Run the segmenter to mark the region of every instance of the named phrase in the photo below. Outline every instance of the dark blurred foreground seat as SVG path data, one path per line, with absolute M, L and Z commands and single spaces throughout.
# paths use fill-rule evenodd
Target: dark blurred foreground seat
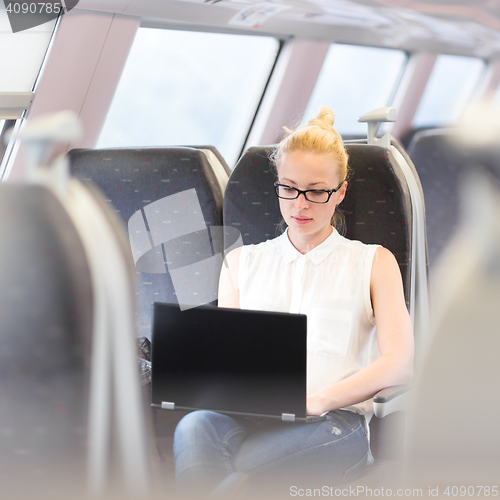
M 38 186 L 1 184 L 0 189 L 0 271 L 0 379 L 1 389 L 0 420 L 0 467 L 2 476 L 0 488 L 5 498 L 22 493 L 36 492 L 47 498 L 65 491 L 64 481 L 72 482 L 76 492 L 86 488 L 86 454 L 88 399 L 88 373 L 93 315 L 93 298 L 91 280 L 84 249 L 73 224 L 61 205 L 48 189 Z
M 457 184 L 456 230 L 435 271 L 435 309 L 431 331 L 418 367 L 407 435 L 407 452 L 405 485 L 433 496 L 491 497 L 499 495 L 500 443 L 498 383 L 500 379 L 498 309 L 500 297 L 500 168 L 497 133 L 500 127 L 498 112 L 488 106 L 486 112 L 477 111 L 480 120 L 470 121 L 477 130 L 471 131 L 466 120 L 461 126 L 466 132 L 444 145 L 446 153 L 460 159 L 460 168 L 463 174 Z
M 113 490 L 122 496 L 146 494 L 150 486 L 146 450 L 147 435 L 140 400 L 140 390 L 134 342 L 135 300 L 130 253 L 127 249 L 121 228 L 98 192 L 76 180 L 69 181 L 65 162 L 60 160 L 51 167 L 40 167 L 37 163 L 50 148 L 51 142 L 68 140 L 63 130 L 74 125 L 75 117 L 64 114 L 30 123 L 22 133 L 32 150 L 24 184 L 0 184 L 0 277 L 2 284 L 0 291 L 0 387 L 2 398 L 0 409 L 0 490 L 4 498 L 84 498 Z
M 140 402 L 139 383 L 134 351 L 134 314 L 133 275 L 127 271 L 129 256 L 118 241 L 121 235 L 97 192 L 74 181 L 64 202 L 43 185 L 0 185 L 1 279 L 0 347 L 2 404 L 0 408 L 2 489 L 10 495 L 35 495 L 50 498 L 68 494 L 84 496 L 92 491 L 102 491 L 111 483 L 110 469 L 116 467 L 122 480 L 133 490 L 145 487 L 145 457 L 146 433 Z

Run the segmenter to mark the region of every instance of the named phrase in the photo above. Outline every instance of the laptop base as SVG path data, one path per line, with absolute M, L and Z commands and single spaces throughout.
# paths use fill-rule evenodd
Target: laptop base
M 297 417 L 293 414 L 284 413 L 280 416 L 275 415 L 255 414 L 231 411 L 226 411 L 204 408 L 196 408 L 177 406 L 173 403 L 163 401 L 161 405 L 152 403 L 151 406 L 154 408 L 167 410 L 192 411 L 203 410 L 230 415 L 249 417 L 262 418 L 266 419 L 279 420 L 283 422 L 296 423 L 308 423 L 319 422 L 325 420 L 326 416 L 317 416 Z

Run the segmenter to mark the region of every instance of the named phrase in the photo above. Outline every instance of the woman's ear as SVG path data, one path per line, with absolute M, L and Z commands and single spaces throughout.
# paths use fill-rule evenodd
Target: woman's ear
M 347 188 L 348 183 L 349 182 L 345 181 L 342 186 L 339 190 L 338 193 L 337 206 L 342 202 L 345 196 Z

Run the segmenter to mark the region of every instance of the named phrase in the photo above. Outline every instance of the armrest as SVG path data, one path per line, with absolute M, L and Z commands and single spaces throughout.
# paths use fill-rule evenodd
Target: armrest
M 378 418 L 382 418 L 391 413 L 405 410 L 410 396 L 409 392 L 414 388 L 408 385 L 400 385 L 383 389 L 376 394 L 373 399 L 374 405 L 374 413 Z

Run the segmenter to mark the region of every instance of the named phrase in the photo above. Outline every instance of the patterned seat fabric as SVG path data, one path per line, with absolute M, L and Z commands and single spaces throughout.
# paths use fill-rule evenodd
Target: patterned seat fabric
M 427 231 L 429 254 L 429 260 L 432 267 L 436 262 L 458 227 L 459 219 L 459 187 L 464 175 L 470 168 L 470 160 L 450 144 L 450 140 L 453 135 L 451 130 L 438 129 L 418 132 L 414 137 L 408 149 L 408 153 L 416 167 L 422 184 L 426 202 L 426 208 L 429 215 L 427 222 Z
M 7 499 L 14 493 L 25 499 L 31 496 L 50 498 L 64 497 L 61 492 L 68 486 L 82 492 L 86 479 L 86 439 L 88 368 L 92 323 L 92 289 L 86 257 L 79 237 L 64 208 L 49 190 L 40 186 L 4 184 L 0 186 L 0 308 L 0 389 L 2 402 L 0 406 L 0 468 L 3 477 L 0 489 Z
M 198 305 L 202 303 L 216 303 L 220 261 L 211 257 L 221 254 L 223 245 L 222 231 L 214 230 L 222 225 L 222 193 L 216 177 L 204 153 L 198 149 L 183 147 L 167 148 L 123 149 L 106 149 L 100 150 L 76 149 L 68 153 L 72 173 L 78 177 L 91 180 L 98 185 L 128 227 L 128 232 L 136 268 L 139 304 L 138 309 L 138 335 L 150 337 L 151 304 L 155 301 Z
M 377 146 L 362 144 L 346 144 L 352 174 L 345 199 L 340 206 L 345 215 L 347 238 L 361 241 L 368 244 L 373 243 L 381 244 L 393 252 L 399 264 L 402 273 L 407 306 L 410 292 L 411 228 L 412 210 L 408 188 L 402 172 L 390 150 Z M 268 159 L 273 147 L 268 147 L 254 147 L 247 150 L 238 163 L 230 177 L 224 200 L 224 227 L 236 227 L 240 230 L 244 244 L 254 244 L 279 236 L 286 226 L 280 224 L 282 220 L 273 184 L 277 177 Z
M 282 220 L 278 202 L 273 184 L 276 180 L 276 176 L 268 156 L 272 150 L 272 146 L 268 147 L 253 147 L 247 150 L 237 163 L 229 179 L 224 198 L 223 218 L 225 227 L 234 227 L 240 231 L 244 245 L 259 243 L 275 237 L 281 234 L 280 225 Z
M 410 157 L 406 151 L 403 146 L 395 137 L 391 137 L 391 145 L 401 154 L 408 165 L 413 174 L 417 184 L 422 200 L 424 200 L 424 195 L 422 186 L 417 170 Z M 424 208 L 424 221 L 425 219 L 425 205 Z

